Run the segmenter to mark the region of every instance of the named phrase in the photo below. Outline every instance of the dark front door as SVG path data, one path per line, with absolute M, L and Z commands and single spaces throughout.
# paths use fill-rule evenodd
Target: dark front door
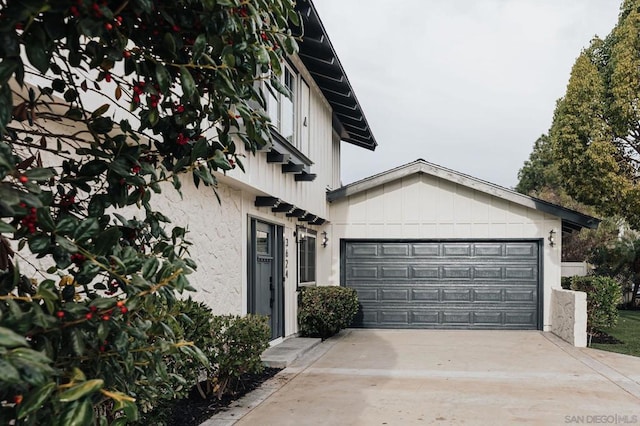
M 361 308 L 353 326 L 377 328 L 454 328 L 477 329 L 540 329 L 541 305 L 540 250 L 538 241 L 344 241 L 342 248 L 342 284 L 357 290 Z
M 251 230 L 249 270 L 249 295 L 248 312 L 269 317 L 272 339 L 283 336 L 284 332 L 283 310 L 284 302 L 284 297 L 282 273 L 282 227 L 253 219 L 251 219 Z

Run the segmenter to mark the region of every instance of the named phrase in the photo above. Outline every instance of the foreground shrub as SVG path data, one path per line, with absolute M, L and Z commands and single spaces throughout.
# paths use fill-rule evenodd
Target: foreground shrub
M 587 293 L 587 325 L 590 336 L 597 329 L 612 327 L 617 324 L 618 316 L 617 305 L 620 303 L 622 295 L 620 283 L 613 279 L 608 277 L 598 276 L 590 276 L 580 277 L 576 276 L 571 279 L 571 289 L 577 291 L 582 291 Z
M 182 341 L 192 344 L 206 353 L 203 357 L 207 362 L 203 362 L 202 359 L 193 357 L 189 352 L 181 351 L 173 358 L 165 358 L 165 372 L 163 386 L 165 392 L 158 394 L 153 403 L 153 407 L 151 411 L 141 413 L 138 424 L 145 425 L 165 425 L 171 417 L 173 408 L 177 400 L 188 397 L 190 392 L 199 382 L 211 365 L 208 358 L 207 348 L 211 347 L 212 340 L 210 330 L 213 314 L 211 308 L 204 303 L 194 301 L 190 298 L 185 300 L 180 300 L 173 304 L 166 314 L 173 320 L 169 322 L 171 332 Z
M 335 286 L 324 286 L 320 287 L 311 287 L 305 288 L 300 292 L 298 318 L 300 329 L 300 333 L 304 336 L 320 337 L 324 339 L 333 335 L 350 325 L 350 324 L 358 310 L 358 300 L 356 291 L 353 289 Z
M 226 393 L 235 393 L 241 376 L 248 374 L 258 374 L 263 372 L 264 366 L 261 360 L 261 354 L 268 348 L 271 333 L 267 317 L 254 315 L 240 316 L 232 316 L 213 316 L 211 323 L 211 346 L 204 349 L 211 361 L 211 369 L 208 375 L 208 391 L 213 393 L 220 399 Z

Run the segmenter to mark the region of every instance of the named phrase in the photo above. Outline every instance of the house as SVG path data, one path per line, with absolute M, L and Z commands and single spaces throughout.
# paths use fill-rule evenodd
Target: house
M 366 327 L 423 327 L 548 329 L 550 288 L 560 288 L 560 230 L 598 225 L 594 219 L 443 168 L 421 160 L 343 187 L 340 178 L 340 144 L 349 143 L 373 151 L 377 144 L 358 101 L 311 0 L 299 0 L 296 6 L 302 17 L 305 31 L 299 54 L 286 60 L 281 83 L 292 91 L 292 98 L 269 95 L 268 111 L 274 123 L 273 144 L 255 155 L 246 154 L 246 174 L 236 169 L 218 177 L 221 203 L 213 195 L 184 181 L 182 198 L 170 191 L 159 201 L 172 215 L 173 223 L 189 228 L 188 239 L 194 243 L 191 254 L 199 267 L 189 279 L 199 292 L 194 296 L 210 305 L 216 313 L 244 314 L 253 313 L 269 316 L 273 341 L 297 333 L 297 292 L 302 285 L 343 285 L 357 289 L 363 307 L 355 325 Z

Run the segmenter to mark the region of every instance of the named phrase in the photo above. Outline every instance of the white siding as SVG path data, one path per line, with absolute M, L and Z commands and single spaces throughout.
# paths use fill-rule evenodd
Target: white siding
M 457 184 L 424 174 L 415 174 L 346 198 L 335 201 L 331 204 L 331 223 L 327 228 L 331 240 L 327 249 L 319 251 L 319 263 L 333 266 L 319 270 L 319 282 L 335 285 L 340 284 L 340 239 L 536 239 L 544 239 L 543 268 L 544 326 L 546 331 L 550 322 L 549 314 L 551 288 L 560 288 L 560 238 L 556 238 L 557 244 L 553 247 L 549 246 L 546 239 L 553 228 L 557 233 L 561 228 L 561 219 Z
M 254 154 L 246 153 L 246 158 L 242 159 L 246 174 L 237 168 L 227 173 L 228 177 L 232 179 L 231 185 L 245 185 L 254 189 L 257 194 L 274 196 L 323 218 L 327 218 L 327 208 L 325 196 L 327 186 L 335 188 L 335 169 L 339 167 L 339 162 L 335 165 L 336 157 L 335 146 L 333 142 L 332 113 L 330 106 L 300 61 L 296 58 L 292 58 L 293 63 L 310 88 L 308 127 L 309 135 L 308 152 L 303 152 L 313 163 L 310 169 L 311 173 L 317 174 L 317 178 L 311 182 L 296 182 L 292 173 L 282 174 L 280 164 L 266 163 L 266 152 L 261 152 Z M 303 128 L 298 121 L 298 129 Z M 298 111 L 299 118 L 303 115 Z

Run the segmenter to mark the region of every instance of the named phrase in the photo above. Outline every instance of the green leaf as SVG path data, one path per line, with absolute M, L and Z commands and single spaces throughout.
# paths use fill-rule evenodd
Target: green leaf
M 9 329 L 4 327 L 0 327 L 0 346 L 11 348 L 19 346 L 28 346 L 26 339 L 22 336 Z
M 169 89 L 171 81 L 171 76 L 165 66 L 161 64 L 157 64 L 155 71 L 157 81 L 159 86 L 162 93 L 166 93 Z
M 74 401 L 78 399 L 94 392 L 102 388 L 105 382 L 101 379 L 94 379 L 81 383 L 66 390 L 59 395 L 59 400 L 62 402 L 69 402 Z
M 25 47 L 27 56 L 31 64 L 43 74 L 46 73 L 49 67 L 50 60 L 50 56 L 47 52 L 43 43 L 34 40 L 34 41 L 29 43 L 25 43 Z
M 61 219 L 58 223 L 56 227 L 56 232 L 62 234 L 69 234 L 73 232 L 77 227 L 78 221 L 75 217 L 68 216 Z
M 121 232 L 118 228 L 114 226 L 109 228 L 98 235 L 98 236 L 95 240 L 95 246 L 94 251 L 96 255 L 104 255 L 112 252 L 114 247 L 116 246 L 121 236 Z
M 194 80 L 187 68 L 181 65 L 180 70 L 180 74 L 181 84 L 185 94 L 188 98 L 192 98 L 196 92 L 196 85 Z
M 93 406 L 90 398 L 87 398 L 80 402 L 71 404 L 63 414 L 61 424 L 68 426 L 84 426 L 93 424 L 94 418 Z
M 29 238 L 28 242 L 30 250 L 34 253 L 42 253 L 46 252 L 49 248 L 51 244 L 51 238 L 47 235 L 36 235 Z
M 78 251 L 78 247 L 72 242 L 68 239 L 60 235 L 56 235 L 55 240 L 58 245 L 64 249 L 71 253 L 74 253 Z
M 75 232 L 74 233 L 74 237 L 77 243 L 81 243 L 97 235 L 100 230 L 100 226 L 97 218 L 90 217 L 80 222 Z
M 202 56 L 205 50 L 206 46 L 206 38 L 205 34 L 200 34 L 196 39 L 193 46 L 193 51 L 192 58 L 193 62 L 197 63 Z
M 96 118 L 102 116 L 110 107 L 110 105 L 108 104 L 104 104 L 92 112 L 91 116 L 92 118 Z
M 197 141 L 192 150 L 191 155 L 191 162 L 193 162 L 201 158 L 206 158 L 208 150 L 208 144 L 206 139 L 202 138 Z
M 16 232 L 16 229 L 12 226 L 0 220 L 0 233 L 12 233 Z
M 2 371 L 2 380 L 7 383 L 11 383 L 15 384 L 20 383 L 22 379 L 18 370 L 10 363 L 5 360 L 0 358 L 0 371 Z
M 39 181 L 40 182 L 48 180 L 56 174 L 54 170 L 50 168 L 33 168 L 35 169 L 30 169 L 25 172 L 25 176 L 31 180 Z
M 41 228 L 48 232 L 52 232 L 55 228 L 55 224 L 51 215 L 49 209 L 43 208 L 38 209 L 36 214 L 38 223 Z
M 17 419 L 22 419 L 31 413 L 41 408 L 44 402 L 52 393 L 56 389 L 56 384 L 53 382 L 41 387 L 28 395 L 23 401 L 19 407 L 17 414 Z

